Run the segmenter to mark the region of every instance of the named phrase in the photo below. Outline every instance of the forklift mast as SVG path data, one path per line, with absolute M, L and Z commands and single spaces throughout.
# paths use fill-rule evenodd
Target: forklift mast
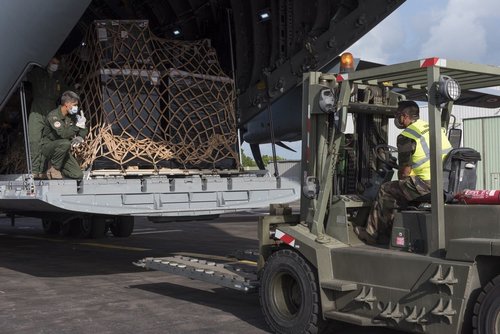
M 397 103 L 402 97 L 383 87 L 370 87 L 366 85 L 351 85 L 348 81 L 338 82 L 339 75 L 313 72 L 305 77 L 303 107 L 307 112 L 303 112 L 303 134 L 302 163 L 303 189 L 301 203 L 301 220 L 306 222 L 318 237 L 318 242 L 324 239 L 324 227 L 332 196 L 339 195 L 361 196 L 367 200 L 374 198 L 381 183 L 390 180 L 395 173 L 382 162 L 378 150 L 388 147 L 388 121 L 397 107 Z M 351 114 L 353 133 L 346 133 L 348 118 L 347 113 Z

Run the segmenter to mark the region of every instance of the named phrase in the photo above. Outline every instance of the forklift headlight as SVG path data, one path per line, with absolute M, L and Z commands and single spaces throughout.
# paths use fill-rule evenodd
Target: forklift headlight
M 319 105 L 321 110 L 326 113 L 331 113 L 335 111 L 335 98 L 332 90 L 330 89 L 322 89 L 320 93 Z
M 439 94 L 441 98 L 446 100 L 449 101 L 454 101 L 458 100 L 461 94 L 461 90 L 460 86 L 457 81 L 448 76 L 442 75 L 439 80 Z

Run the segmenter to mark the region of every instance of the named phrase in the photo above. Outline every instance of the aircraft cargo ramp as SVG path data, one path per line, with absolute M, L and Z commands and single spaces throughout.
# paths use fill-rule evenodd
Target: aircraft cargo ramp
M 44 180 L 36 181 L 25 179 L 23 175 L 8 175 L 0 179 L 0 211 L 35 216 L 48 213 L 67 212 L 81 212 L 87 214 L 125 215 L 142 216 L 192 216 L 213 215 L 265 207 L 272 203 L 285 203 L 299 199 L 300 181 L 291 179 L 252 175 L 241 175 L 228 177 L 212 176 L 193 176 L 181 178 L 171 178 L 164 176 L 128 179 L 122 178 L 103 178 L 83 180 Z

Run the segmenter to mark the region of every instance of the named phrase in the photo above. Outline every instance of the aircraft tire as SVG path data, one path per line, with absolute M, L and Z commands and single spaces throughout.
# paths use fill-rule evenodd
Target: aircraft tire
M 42 219 L 42 226 L 45 233 L 49 235 L 54 235 L 59 233 L 61 229 L 61 224 L 60 222 L 53 219 Z
M 116 222 L 111 223 L 110 228 L 110 229 L 112 233 L 115 237 L 128 237 L 132 234 L 134 227 L 134 217 L 128 217 L 121 216 L 123 217 L 117 217 L 115 221 Z
M 91 235 L 92 231 L 92 222 L 90 218 L 88 217 L 79 217 L 69 222 L 70 226 L 70 235 L 77 238 L 87 238 Z
M 102 238 L 106 235 L 108 222 L 106 218 L 102 216 L 93 216 L 92 219 L 92 229 L 90 235 L 90 237 L 95 239 Z

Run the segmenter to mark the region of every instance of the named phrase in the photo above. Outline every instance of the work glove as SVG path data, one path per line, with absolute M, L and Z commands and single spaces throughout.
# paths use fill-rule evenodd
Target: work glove
M 87 126 L 85 126 L 86 120 L 85 116 L 83 114 L 83 110 L 80 110 L 80 114 L 77 114 L 76 117 L 77 123 L 76 121 L 76 126 L 83 129 Z
M 81 136 L 77 136 L 73 138 L 71 142 L 71 146 L 72 148 L 76 148 L 80 146 L 84 141 L 84 140 Z

